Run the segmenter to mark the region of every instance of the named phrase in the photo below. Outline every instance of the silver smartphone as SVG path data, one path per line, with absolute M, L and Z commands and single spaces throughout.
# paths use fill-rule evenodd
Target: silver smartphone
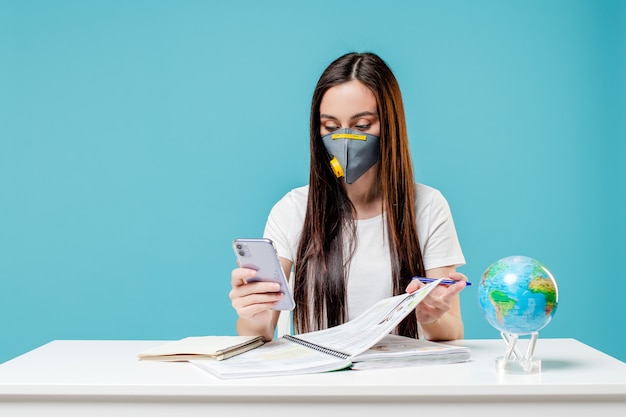
M 274 244 L 270 239 L 264 238 L 238 238 L 233 241 L 233 248 L 237 257 L 241 267 L 253 269 L 257 271 L 257 276 L 248 280 L 249 282 L 260 281 L 268 281 L 275 282 L 280 284 L 280 290 L 284 295 L 283 299 L 272 308 L 275 310 L 293 310 L 295 303 L 289 288 L 288 283 L 278 257 Z

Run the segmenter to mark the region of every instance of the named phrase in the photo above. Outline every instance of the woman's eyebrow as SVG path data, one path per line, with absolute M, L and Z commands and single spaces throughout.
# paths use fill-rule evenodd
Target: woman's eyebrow
M 354 119 L 366 116 L 378 116 L 377 112 L 365 111 L 363 111 L 352 116 L 351 119 Z
M 349 119 L 355 119 L 366 116 L 378 116 L 377 112 L 365 111 L 356 114 L 350 117 L 352 118 Z M 339 120 L 334 116 L 326 114 L 320 114 L 320 118 L 326 118 L 328 119 Z

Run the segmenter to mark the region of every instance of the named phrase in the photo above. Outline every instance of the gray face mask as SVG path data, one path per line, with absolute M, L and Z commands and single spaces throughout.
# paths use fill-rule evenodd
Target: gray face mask
M 345 175 L 345 179 L 348 184 L 352 184 L 371 167 L 378 162 L 380 155 L 380 141 L 379 137 L 345 128 L 335 131 L 328 135 L 322 136 L 322 140 L 331 158 L 331 167 L 337 177 L 341 177 Z

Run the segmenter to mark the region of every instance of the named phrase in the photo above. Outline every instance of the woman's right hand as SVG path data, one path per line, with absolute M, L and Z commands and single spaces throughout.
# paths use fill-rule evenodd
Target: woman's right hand
M 233 270 L 231 274 L 231 282 L 232 288 L 229 294 L 233 308 L 235 309 L 240 319 L 252 322 L 253 327 L 258 327 L 273 326 L 272 320 L 274 317 L 275 310 L 271 310 L 284 296 L 280 291 L 280 287 L 279 283 L 258 281 L 252 282 L 247 281 L 256 275 L 256 271 L 251 269 L 238 267 Z

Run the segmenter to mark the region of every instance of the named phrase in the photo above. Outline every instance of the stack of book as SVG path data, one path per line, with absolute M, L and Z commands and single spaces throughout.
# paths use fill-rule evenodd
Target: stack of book
M 251 336 L 210 336 L 184 339 L 159 346 L 139 354 L 139 359 L 176 360 L 188 361 L 216 376 L 225 379 L 314 373 L 348 369 L 359 370 L 392 367 L 462 362 L 469 360 L 470 352 L 467 347 L 449 345 L 390 334 L 404 318 L 439 284 L 437 280 L 410 294 L 403 294 L 382 300 L 353 320 L 332 328 L 296 335 L 285 335 L 273 341 L 264 343 L 262 338 Z

